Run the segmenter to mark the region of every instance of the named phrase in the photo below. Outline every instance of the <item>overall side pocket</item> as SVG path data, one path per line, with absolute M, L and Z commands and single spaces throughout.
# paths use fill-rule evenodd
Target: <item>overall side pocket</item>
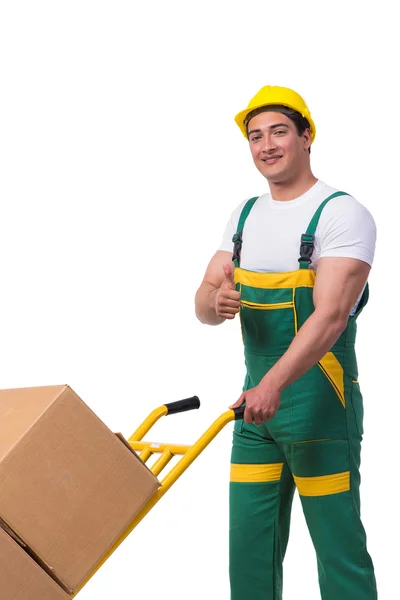
M 361 437 L 364 433 L 363 424 L 364 411 L 363 404 L 363 399 L 362 394 L 360 389 L 360 385 L 358 381 L 352 380 L 351 395 L 351 401 L 352 409 L 354 414 L 355 424 L 358 432 Z

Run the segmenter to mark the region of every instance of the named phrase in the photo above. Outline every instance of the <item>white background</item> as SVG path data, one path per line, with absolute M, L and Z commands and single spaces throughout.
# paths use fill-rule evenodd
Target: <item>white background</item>
M 399 154 L 398 31 L 392 2 L 221 2 L 47 1 L 2 1 L 0 11 L 0 315 L 0 388 L 68 383 L 111 429 L 128 436 L 155 406 L 197 394 L 203 403 L 199 411 L 166 418 L 154 428 L 153 440 L 192 443 L 240 394 L 244 373 L 238 320 L 215 328 L 201 325 L 194 316 L 194 296 L 208 262 L 218 246 L 230 212 L 241 200 L 267 191 L 267 183 L 253 166 L 246 142 L 232 118 L 264 84 L 291 86 L 304 96 L 318 128 L 311 159 L 314 173 L 327 183 L 350 192 L 373 212 L 379 230 L 376 260 L 370 279 L 371 301 L 359 320 L 359 369 L 366 410 L 362 468 L 362 512 L 382 600 L 395 598 L 398 588 L 397 544 L 400 533 L 398 506 L 398 389 L 399 283 L 398 162 Z M 81 600 L 120 598 L 191 600 L 229 598 L 227 571 L 230 423 L 79 594 Z M 285 570 L 285 600 L 319 598 L 314 554 L 296 496 Z

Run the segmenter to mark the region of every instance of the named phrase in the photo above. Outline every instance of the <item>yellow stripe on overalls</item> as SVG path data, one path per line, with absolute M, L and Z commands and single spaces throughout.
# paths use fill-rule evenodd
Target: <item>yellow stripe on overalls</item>
M 344 372 L 343 368 L 340 363 L 336 357 L 332 352 L 328 352 L 319 362 L 318 364 L 327 377 L 331 383 L 344 407 L 346 406 L 344 390 Z
M 279 481 L 281 477 L 283 467 L 283 463 L 276 463 L 272 464 L 231 464 L 230 482 L 248 482 L 246 483 L 260 482 Z
M 340 493 L 350 490 L 350 471 L 323 476 L 313 477 L 299 477 L 293 476 L 299 493 L 302 496 L 322 496 Z
M 304 270 L 300 269 L 295 271 L 283 273 L 276 273 L 252 272 L 236 267 L 234 273 L 234 279 L 235 283 L 241 283 L 242 285 L 264 289 L 279 289 L 286 288 L 309 287 L 314 287 L 315 279 L 315 272 L 312 270 Z

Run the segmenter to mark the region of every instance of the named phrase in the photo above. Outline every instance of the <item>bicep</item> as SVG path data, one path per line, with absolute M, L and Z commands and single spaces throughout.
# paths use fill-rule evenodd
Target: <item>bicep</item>
M 232 261 L 232 252 L 222 251 L 218 250 L 214 255 L 210 261 L 207 267 L 202 283 L 208 283 L 216 288 L 220 287 L 224 279 L 224 275 L 223 266 L 226 264 L 230 264 L 234 269 L 234 264 Z
M 367 281 L 371 267 L 368 263 L 354 258 L 341 258 L 332 257 L 328 258 L 321 258 L 318 263 L 317 275 L 314 290 L 314 303 L 316 310 L 337 314 L 338 318 L 346 319 L 361 293 Z

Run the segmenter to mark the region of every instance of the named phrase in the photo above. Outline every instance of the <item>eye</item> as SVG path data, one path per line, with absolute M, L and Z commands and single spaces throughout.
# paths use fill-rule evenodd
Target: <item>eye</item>
M 262 138 L 261 137 L 260 135 L 255 135 L 257 136 L 252 136 L 250 141 L 253 142 L 257 141 Z
M 278 129 L 277 131 L 276 129 L 274 133 L 277 135 L 284 135 L 286 132 L 286 130 Z

